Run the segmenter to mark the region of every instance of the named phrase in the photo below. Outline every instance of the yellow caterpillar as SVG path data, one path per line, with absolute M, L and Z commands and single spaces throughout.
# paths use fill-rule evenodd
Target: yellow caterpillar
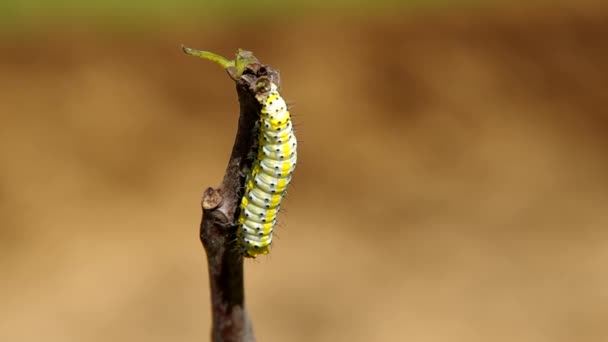
M 280 205 L 295 168 L 297 159 L 297 142 L 293 132 L 293 127 L 285 101 L 281 98 L 276 85 L 270 82 L 269 90 L 256 96 L 262 107 L 260 112 L 257 155 L 245 183 L 245 192 L 240 205 L 239 227 L 236 235 L 245 257 L 255 257 L 260 254 L 267 254 L 272 241 L 272 235 Z

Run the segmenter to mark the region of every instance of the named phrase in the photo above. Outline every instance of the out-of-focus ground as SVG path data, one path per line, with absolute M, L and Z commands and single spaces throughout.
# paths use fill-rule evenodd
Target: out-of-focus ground
M 246 263 L 247 300 L 259 341 L 608 341 L 608 44 L 608 6 L 579 5 L 522 9 L 399 12 L 376 18 L 288 18 L 248 29 L 249 22 L 144 33 L 102 33 L 68 27 L 0 39 L 0 341 L 206 341 L 209 335 L 210 315 L 205 257 L 197 237 L 200 218 L 199 197 L 205 187 L 220 182 L 234 137 L 238 107 L 232 82 L 216 65 L 181 54 L 180 43 L 230 56 L 238 47 L 253 50 L 261 60 L 282 70 L 284 96 L 292 101 L 300 147 L 300 160 L 271 255 Z

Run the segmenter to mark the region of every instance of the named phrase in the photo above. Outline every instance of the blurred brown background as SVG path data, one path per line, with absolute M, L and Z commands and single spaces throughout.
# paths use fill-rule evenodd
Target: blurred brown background
M 219 20 L 209 24 L 163 26 L 153 30 L 100 30 L 68 22 L 18 33 L 6 29 L 0 40 L 0 341 L 205 341 L 209 339 L 210 311 L 205 257 L 197 235 L 200 218 L 199 198 L 204 188 L 220 182 L 234 138 L 238 108 L 233 82 L 216 65 L 181 54 L 180 43 L 230 56 L 240 47 L 251 50 L 263 61 L 282 70 L 283 96 L 292 103 L 300 146 L 299 164 L 271 254 L 246 263 L 247 300 L 258 341 L 608 341 L 608 96 L 608 6 L 587 2 L 568 5 L 439 7 L 347 15 L 321 14 L 263 20 Z M 202 142 L 211 136 L 217 143 L 211 148 Z

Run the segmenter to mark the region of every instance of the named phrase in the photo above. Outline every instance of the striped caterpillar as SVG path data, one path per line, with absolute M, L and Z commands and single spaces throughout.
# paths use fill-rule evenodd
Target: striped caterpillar
M 258 151 L 245 183 L 245 192 L 240 205 L 240 214 L 238 220 L 239 227 L 237 233 L 239 244 L 242 248 L 245 257 L 255 257 L 260 254 L 267 254 L 272 241 L 272 235 L 280 205 L 295 168 L 297 159 L 297 142 L 293 132 L 293 127 L 287 105 L 278 92 L 278 87 L 273 83 L 269 81 L 269 90 L 255 96 L 262 106 L 258 126 Z
M 289 111 L 285 102 L 280 95 L 278 86 L 271 78 L 264 76 L 257 78 L 255 95 L 256 99 L 260 105 L 259 118 L 255 126 L 255 142 L 252 147 L 252 159 L 251 167 L 246 171 L 244 191 L 239 207 L 236 236 L 239 249 L 243 256 L 254 258 L 261 254 L 268 254 L 272 239 L 273 230 L 277 220 L 277 214 L 296 165 L 297 157 L 297 142 L 294 134 Z M 253 55 L 240 49 L 235 60 L 231 61 L 209 52 L 190 49 L 184 47 L 183 50 L 188 54 L 211 60 L 219 64 L 226 69 L 232 78 L 236 81 L 242 75 L 249 64 L 257 61 Z

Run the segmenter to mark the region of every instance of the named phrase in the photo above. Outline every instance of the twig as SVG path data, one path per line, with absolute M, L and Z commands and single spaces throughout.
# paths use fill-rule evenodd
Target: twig
M 211 294 L 213 323 L 212 324 L 212 341 L 217 342 L 245 342 L 255 341 L 252 324 L 245 308 L 243 270 L 243 256 L 236 243 L 235 225 L 239 212 L 239 205 L 245 180 L 244 176 L 251 165 L 250 151 L 257 151 L 255 124 L 259 119 L 261 106 L 255 98 L 258 78 L 263 76 L 279 83 L 279 75 L 277 71 L 268 66 L 261 64 L 250 52 L 239 50 L 235 61 L 229 61 L 216 55 L 183 47 L 184 52 L 216 61 L 226 69 L 228 73 L 236 82 L 236 88 L 240 105 L 240 114 L 235 141 L 222 183 L 216 188 L 207 187 L 202 197 L 203 214 L 200 229 L 200 237 L 207 255 Z M 206 141 L 207 148 L 213 148 L 214 141 Z

